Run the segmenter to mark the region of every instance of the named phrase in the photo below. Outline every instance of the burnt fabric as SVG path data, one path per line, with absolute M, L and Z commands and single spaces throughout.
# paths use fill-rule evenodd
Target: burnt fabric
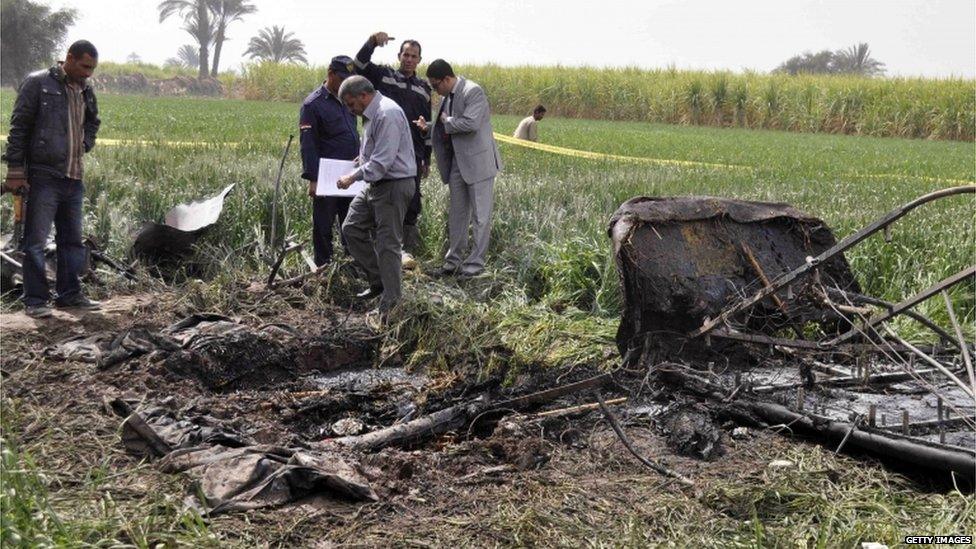
M 617 337 L 618 346 L 622 354 L 649 336 L 659 340 L 685 334 L 699 327 L 708 318 L 713 318 L 729 305 L 761 289 L 764 283 L 748 256 L 753 256 L 764 276 L 770 281 L 801 266 L 808 256 L 817 256 L 837 242 L 825 223 L 786 204 L 744 201 L 704 196 L 700 197 L 639 197 L 626 201 L 612 216 L 609 227 L 625 305 Z M 829 331 L 838 318 L 820 302 L 806 297 L 813 277 L 804 277 L 776 294 L 787 306 L 785 313 L 769 298 L 742 315 L 741 321 L 750 329 L 771 333 L 793 323 L 816 321 Z M 843 255 L 838 254 L 820 266 L 821 281 L 826 285 L 857 292 L 859 288 Z
M 246 438 L 222 426 L 211 416 L 198 416 L 187 419 L 176 418 L 175 413 L 162 407 L 150 407 L 143 411 L 130 413 L 122 425 L 122 441 L 129 452 L 141 457 L 161 457 L 157 466 L 165 473 L 185 473 L 195 480 L 196 493 L 206 511 L 212 515 L 229 512 L 279 506 L 313 496 L 324 495 L 348 501 L 377 501 L 378 497 L 360 473 L 337 455 L 322 451 L 314 451 L 265 445 L 250 445 Z M 124 410 L 127 405 L 117 402 L 112 404 L 118 412 Z

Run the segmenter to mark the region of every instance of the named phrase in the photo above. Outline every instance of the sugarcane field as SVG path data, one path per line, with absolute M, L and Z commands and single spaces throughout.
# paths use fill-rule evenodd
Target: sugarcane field
M 17 547 L 885 547 L 972 545 L 976 520 L 976 6 L 965 1 L 905 2 L 879 12 L 876 2 L 802 1 L 787 5 L 612 1 L 593 10 L 545 1 L 420 7 L 384 2 L 341 10 L 338 5 L 258 0 L 4 1 L 0 15 L 0 182 L 0 546 Z

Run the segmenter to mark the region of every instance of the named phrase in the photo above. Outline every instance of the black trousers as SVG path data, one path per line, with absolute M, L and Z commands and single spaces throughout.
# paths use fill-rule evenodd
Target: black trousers
M 333 255 L 333 237 L 332 230 L 334 224 L 338 227 L 343 248 L 347 250 L 345 239 L 341 232 L 341 227 L 347 214 L 352 197 L 315 197 L 312 202 L 314 262 L 319 266 L 330 263 Z
M 421 200 L 421 178 L 419 174 L 415 176 L 415 192 L 408 206 L 404 219 L 404 225 L 416 226 L 422 207 Z

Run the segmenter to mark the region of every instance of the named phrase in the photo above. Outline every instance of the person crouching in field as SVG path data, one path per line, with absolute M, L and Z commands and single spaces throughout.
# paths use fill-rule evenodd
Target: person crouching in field
M 378 309 L 381 321 L 400 300 L 402 275 L 401 260 L 404 215 L 414 192 L 414 181 L 417 171 L 412 137 L 406 115 L 397 103 L 378 92 L 366 78 L 356 75 L 345 80 L 339 90 L 339 97 L 351 112 L 364 120 L 359 167 L 353 172 L 340 178 L 336 185 L 342 189 L 349 188 L 355 181 L 364 180 L 368 184 L 352 201 L 342 229 L 351 255 L 366 272 L 369 288 L 357 296 L 364 299 L 382 295 Z
M 521 121 L 514 132 L 513 137 L 534 142 L 538 141 L 538 122 L 543 119 L 547 111 L 543 105 L 538 105 L 534 110 L 532 116 L 527 117 Z
M 443 265 L 433 272 L 433 276 L 446 276 L 458 273 L 465 278 L 483 273 L 490 234 L 494 178 L 503 166 L 492 132 L 489 104 L 485 93 L 479 85 L 462 77 L 457 77 L 450 65 L 442 59 L 437 59 L 428 66 L 426 75 L 431 86 L 442 98 L 440 106 L 432 127 L 431 139 L 442 181 L 449 186 L 450 199 L 448 220 L 449 244 Z M 462 262 L 462 255 L 467 247 L 469 224 L 473 218 L 474 242 L 467 257 Z M 421 117 L 416 123 L 426 133 L 430 126 Z
M 50 294 L 45 266 L 45 248 L 52 223 L 56 230 L 57 262 L 55 307 L 99 310 L 100 304 L 87 298 L 82 291 L 80 276 L 86 263 L 86 250 L 82 240 L 84 155 L 94 147 L 100 123 L 94 91 L 87 81 L 93 74 L 98 62 L 98 50 L 89 42 L 81 39 L 70 46 L 64 61 L 51 68 L 30 74 L 20 86 L 13 109 L 4 159 L 9 167 L 4 187 L 14 192 L 27 192 L 27 207 L 24 229 L 23 299 L 26 315 L 36 318 L 52 316 L 48 305 Z
M 301 152 L 303 167 L 302 178 L 308 181 L 308 193 L 312 200 L 314 262 L 318 267 L 330 263 L 333 255 L 333 240 L 332 227 L 335 222 L 341 228 L 352 201 L 352 197 L 316 196 L 316 191 L 320 159 L 354 160 L 358 153 L 360 144 L 355 117 L 343 104 L 338 97 L 339 85 L 353 73 L 353 60 L 346 56 L 335 56 L 331 61 L 327 71 L 327 78 L 321 86 L 306 97 L 301 107 L 299 118 Z M 346 243 L 343 237 L 342 242 L 345 248 Z

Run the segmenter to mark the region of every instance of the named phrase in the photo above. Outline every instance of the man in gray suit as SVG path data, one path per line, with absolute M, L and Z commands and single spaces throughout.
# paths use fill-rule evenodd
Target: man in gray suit
M 492 132 L 488 100 L 482 88 L 474 82 L 455 75 L 450 65 L 442 59 L 437 59 L 430 64 L 426 72 L 429 84 L 443 98 L 433 125 L 428 124 L 422 117 L 414 122 L 426 133 L 432 127 L 432 144 L 441 178 L 449 186 L 450 198 L 448 226 L 449 244 L 443 265 L 433 273 L 437 276 L 456 274 L 467 277 L 480 275 L 484 270 L 485 258 L 489 243 L 494 178 L 503 166 Z M 473 243 L 467 258 L 461 259 L 467 247 L 469 224 L 473 222 Z

